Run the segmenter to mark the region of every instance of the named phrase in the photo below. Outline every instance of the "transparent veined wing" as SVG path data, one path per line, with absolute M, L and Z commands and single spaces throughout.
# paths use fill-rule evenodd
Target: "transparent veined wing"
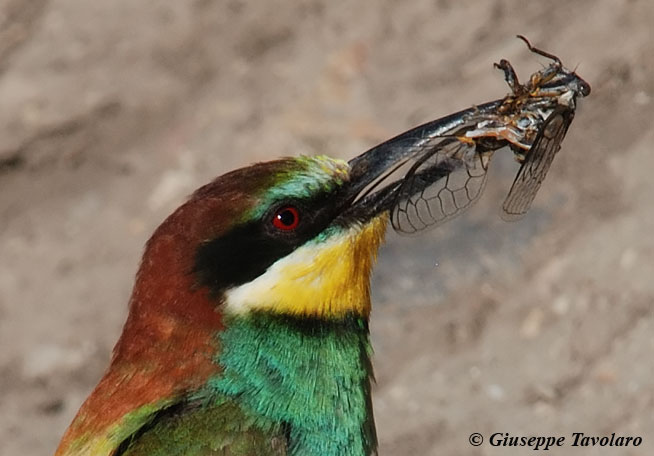
M 431 147 L 430 151 L 419 155 L 403 179 L 398 189 L 395 201 L 391 209 L 391 222 L 395 231 L 404 234 L 412 234 L 441 224 L 457 216 L 475 203 L 482 194 L 486 180 L 488 164 L 493 150 L 478 151 L 476 141 L 465 141 L 455 138 L 447 138 Z
M 528 151 L 502 207 L 502 218 L 510 222 L 521 218 L 529 209 L 547 173 L 556 154 L 561 149 L 561 144 L 574 117 L 574 110 L 567 107 L 561 107 L 552 112 L 539 131 L 532 146 Z

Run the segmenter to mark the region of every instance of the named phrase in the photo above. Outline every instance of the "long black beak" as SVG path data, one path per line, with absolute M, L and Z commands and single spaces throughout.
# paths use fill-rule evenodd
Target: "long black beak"
M 391 179 L 396 171 L 408 162 L 429 153 L 444 137 L 445 133 L 450 133 L 465 123 L 467 114 L 472 112 L 479 113 L 490 112 L 498 107 L 502 100 L 496 100 L 479 106 L 461 111 L 416 127 L 372 148 L 349 161 L 350 169 L 350 182 L 347 189 L 347 196 L 350 206 L 346 215 L 352 215 L 362 219 L 368 219 L 384 211 L 390 210 L 396 199 L 398 191 L 402 183 L 402 177 Z

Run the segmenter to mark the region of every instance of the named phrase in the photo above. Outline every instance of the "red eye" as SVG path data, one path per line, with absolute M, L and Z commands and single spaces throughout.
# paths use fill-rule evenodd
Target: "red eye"
M 275 227 L 281 230 L 287 231 L 294 230 L 298 225 L 300 220 L 298 211 L 295 207 L 291 206 L 286 206 L 281 208 L 274 214 L 272 222 Z

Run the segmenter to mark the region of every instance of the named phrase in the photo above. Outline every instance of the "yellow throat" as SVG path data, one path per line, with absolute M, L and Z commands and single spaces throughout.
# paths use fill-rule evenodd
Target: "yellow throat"
M 378 249 L 383 242 L 387 223 L 388 215 L 384 213 L 363 225 L 355 225 L 324 239 L 310 241 L 275 263 L 263 274 L 250 282 L 230 289 L 226 293 L 226 311 L 230 313 L 243 313 L 254 310 L 265 310 L 280 314 L 331 319 L 352 315 L 367 317 L 370 312 L 370 277 L 377 255 Z

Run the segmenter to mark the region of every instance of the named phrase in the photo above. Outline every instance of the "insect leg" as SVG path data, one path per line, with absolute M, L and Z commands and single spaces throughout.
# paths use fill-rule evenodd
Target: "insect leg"
M 494 63 L 494 67 L 503 71 L 505 80 L 511 89 L 514 95 L 517 96 L 521 95 L 523 91 L 523 88 L 520 84 L 516 73 L 510 62 L 503 58 L 499 63 Z
M 562 66 L 562 63 L 558 57 L 552 54 L 532 46 L 528 39 L 522 35 L 517 35 L 517 39 L 518 38 L 525 42 L 529 50 L 532 52 L 553 60 L 558 66 Z

